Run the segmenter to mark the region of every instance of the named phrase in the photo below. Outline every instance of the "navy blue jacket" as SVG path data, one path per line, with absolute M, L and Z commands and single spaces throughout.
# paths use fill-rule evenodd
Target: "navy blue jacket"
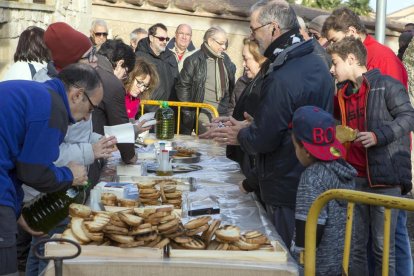
M 334 86 L 328 68 L 323 60 L 314 51 L 313 42 L 309 41 L 294 44 L 277 55 L 267 72 L 264 79 L 260 96 L 260 100 L 254 120 L 250 127 L 242 129 L 238 135 L 238 140 L 243 150 L 250 154 L 257 154 L 257 170 L 262 199 L 265 204 L 276 206 L 285 206 L 295 208 L 296 194 L 300 176 L 304 168 L 300 164 L 296 157 L 291 137 L 291 131 L 289 127 L 295 110 L 301 106 L 310 105 L 318 106 L 329 112 L 333 111 Z
M 44 83 L 23 80 L 0 82 L 0 89 L 0 205 L 14 208 L 17 219 L 19 215 L 24 194 L 21 186 L 23 182 L 41 192 L 53 192 L 69 187 L 74 179 L 69 167 L 56 167 L 53 163 L 59 157 L 59 147 L 65 136 L 69 122 L 74 123 L 70 110 L 65 88 L 62 82 L 56 78 Z

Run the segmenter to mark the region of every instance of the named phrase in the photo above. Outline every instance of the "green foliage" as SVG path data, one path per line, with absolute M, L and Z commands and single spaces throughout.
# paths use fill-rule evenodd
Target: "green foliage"
M 339 7 L 339 6 L 344 5 L 348 7 L 352 10 L 359 15 L 368 15 L 372 10 L 370 6 L 369 5 L 369 0 L 349 0 L 345 1 L 341 0 L 303 0 L 302 3 L 303 6 L 311 7 L 316 8 L 327 10 L 332 10 Z M 290 3 L 294 2 L 295 1 L 291 0 Z
M 348 0 L 346 4 L 349 8 L 359 15 L 368 15 L 372 10 L 370 6 L 369 5 L 369 0 Z

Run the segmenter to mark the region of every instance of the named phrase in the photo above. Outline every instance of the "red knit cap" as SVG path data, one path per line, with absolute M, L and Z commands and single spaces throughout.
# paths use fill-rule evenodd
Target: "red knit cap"
M 74 29 L 66 23 L 60 22 L 50 24 L 44 34 L 44 39 L 46 46 L 50 49 L 54 63 L 55 67 L 59 71 L 68 65 L 78 62 L 81 57 L 92 47 L 92 43 L 88 37 L 82 33 Z

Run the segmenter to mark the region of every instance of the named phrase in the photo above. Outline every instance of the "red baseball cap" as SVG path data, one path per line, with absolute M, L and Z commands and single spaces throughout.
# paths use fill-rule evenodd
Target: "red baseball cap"
M 329 113 L 318 107 L 312 106 L 304 106 L 297 109 L 293 115 L 292 126 L 292 130 L 297 140 L 301 141 L 305 148 L 311 155 L 320 160 L 327 161 L 335 160 L 345 156 L 345 148 L 336 138 L 336 128 L 333 116 Z

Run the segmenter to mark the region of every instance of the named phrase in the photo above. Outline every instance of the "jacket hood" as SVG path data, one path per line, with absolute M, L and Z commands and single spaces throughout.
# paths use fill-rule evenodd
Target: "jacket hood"
M 357 175 L 357 171 L 348 163 L 343 159 L 339 159 L 333 162 L 324 162 L 325 167 L 326 167 L 333 173 L 338 177 L 340 184 L 335 188 L 342 189 L 349 189 L 351 184 L 354 182 L 354 179 Z
M 175 37 L 171 39 L 167 45 L 167 48 L 171 50 L 174 48 L 175 44 Z M 192 41 L 190 41 L 190 43 L 188 47 L 187 48 L 188 51 L 194 51 L 196 49 Z
M 354 168 L 348 163 L 343 159 L 338 159 L 338 160 L 331 162 L 319 162 L 321 163 L 333 174 L 337 177 L 339 181 L 335 181 L 336 187 L 330 187 L 333 189 L 354 189 L 355 187 L 355 177 L 357 176 L 357 172 L 355 168 Z M 342 201 L 338 200 L 337 202 L 342 206 L 344 206 L 348 203 L 346 201 Z

